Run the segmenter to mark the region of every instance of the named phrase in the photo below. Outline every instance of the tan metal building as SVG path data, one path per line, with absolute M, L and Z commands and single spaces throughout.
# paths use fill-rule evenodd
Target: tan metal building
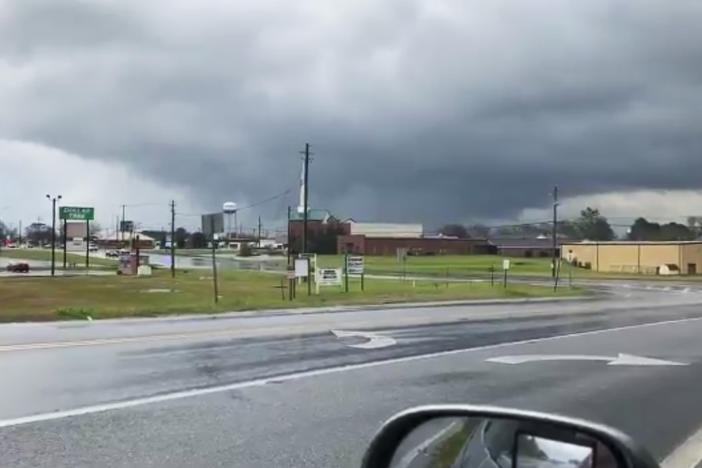
M 561 245 L 561 258 L 582 267 L 590 268 L 594 271 L 605 272 L 637 273 L 648 274 L 692 274 L 702 273 L 702 241 L 673 241 L 659 242 L 625 241 L 597 242 L 584 241 L 579 243 L 565 243 Z

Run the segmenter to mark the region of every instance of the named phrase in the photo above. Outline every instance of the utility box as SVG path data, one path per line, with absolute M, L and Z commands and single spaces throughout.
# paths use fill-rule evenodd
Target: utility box
M 127 253 L 120 255 L 119 260 L 119 264 L 118 273 L 126 275 L 138 275 L 138 268 L 143 265 L 144 266 L 148 266 L 149 260 L 149 256 L 139 255 L 137 262 L 137 253 Z

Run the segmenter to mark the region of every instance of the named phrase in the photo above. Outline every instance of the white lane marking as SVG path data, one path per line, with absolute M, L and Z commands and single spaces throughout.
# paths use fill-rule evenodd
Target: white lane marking
M 661 468 L 693 468 L 702 462 L 702 428 L 700 428 L 665 458 L 660 464 Z
M 523 355 L 503 356 L 486 359 L 487 362 L 491 362 L 507 364 L 520 364 L 532 362 L 547 361 L 559 361 L 563 360 L 574 361 L 605 361 L 611 366 L 684 366 L 689 364 L 685 363 L 658 359 L 620 353 L 616 356 L 580 355 L 552 354 Z
M 396 344 L 396 340 L 390 337 L 371 332 L 332 330 L 331 331 L 337 338 L 352 337 L 360 337 L 370 340 L 360 344 L 347 344 L 346 346 L 363 349 L 374 349 L 388 347 Z
M 549 337 L 531 339 L 502 343 L 402 357 L 356 364 L 352 364 L 309 371 L 298 372 L 275 377 L 271 377 L 218 386 L 176 392 L 105 404 L 88 406 L 9 419 L 0 420 L 0 428 L 53 420 L 138 406 L 169 401 L 245 388 L 262 386 L 271 383 L 281 383 L 305 378 L 408 362 L 455 355 L 472 352 L 525 344 L 552 341 L 567 338 L 572 338 L 656 326 L 682 323 L 702 320 L 701 317 L 656 322 L 574 333 Z
M 455 420 L 433 436 L 425 440 L 407 452 L 399 461 L 397 465 L 393 464 L 392 466 L 396 466 L 404 468 L 409 467 L 416 459 L 420 455 L 429 447 L 444 436 L 450 431 L 459 425 Z

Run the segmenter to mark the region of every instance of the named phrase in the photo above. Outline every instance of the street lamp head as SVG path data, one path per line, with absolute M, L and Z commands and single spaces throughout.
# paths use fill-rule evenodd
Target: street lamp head
M 62 195 L 58 195 L 58 197 L 57 197 L 59 200 L 62 199 Z
M 46 194 L 46 198 L 49 199 L 51 198 L 49 194 Z

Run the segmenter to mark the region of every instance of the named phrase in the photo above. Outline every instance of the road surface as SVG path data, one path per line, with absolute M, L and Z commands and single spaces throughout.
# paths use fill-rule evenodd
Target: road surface
M 362 308 L 344 311 L 258 315 L 0 325 L 0 370 L 3 376 L 0 403 L 0 462 L 1 466 L 171 466 L 358 466 L 367 442 L 384 419 L 409 406 L 430 403 L 484 403 L 558 412 L 613 424 L 644 443 L 662 461 L 702 425 L 702 410 L 698 398 L 702 375 L 702 286 L 619 283 L 600 300 L 432 307 Z M 488 360 L 515 355 L 548 356 L 599 356 L 599 360 L 538 360 L 512 365 Z M 616 358 L 620 353 L 686 365 L 608 365 L 607 357 Z M 359 346 L 383 337 L 382 347 Z

